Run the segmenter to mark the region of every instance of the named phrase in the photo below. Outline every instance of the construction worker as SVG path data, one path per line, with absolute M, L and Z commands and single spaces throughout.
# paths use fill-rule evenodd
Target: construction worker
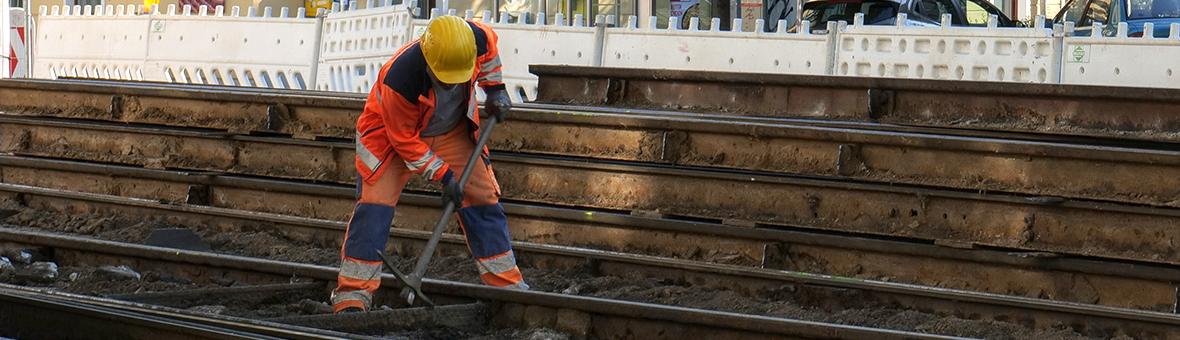
M 358 171 L 357 202 L 343 242 L 341 267 L 332 301 L 336 312 L 367 311 L 380 284 L 381 258 L 400 193 L 412 174 L 419 174 L 443 187 L 442 202 L 459 202 L 458 219 L 484 283 L 493 286 L 528 290 L 511 249 L 505 213 L 499 202 L 500 192 L 486 150 L 473 150 L 480 131 L 475 87 L 477 83 L 488 96 L 485 102 L 489 115 L 502 121 L 512 106 L 502 79 L 495 32 L 484 24 L 442 15 L 432 20 L 421 38 L 404 45 L 381 69 L 357 123 L 356 166 Z M 473 151 L 483 154 L 465 187 L 458 186 L 460 176 Z

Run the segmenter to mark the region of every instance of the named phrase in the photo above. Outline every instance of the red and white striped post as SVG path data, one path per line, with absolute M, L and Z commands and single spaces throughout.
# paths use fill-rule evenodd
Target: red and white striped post
M 11 8 L 6 10 L 7 14 L 7 25 L 3 26 L 8 28 L 8 31 L 6 39 L 7 43 L 0 46 L 6 46 L 7 54 L 6 66 L 4 70 L 6 76 L 10 78 L 23 78 L 28 77 L 29 63 L 29 54 L 27 46 L 28 37 L 26 31 L 27 16 L 25 10 L 21 8 Z

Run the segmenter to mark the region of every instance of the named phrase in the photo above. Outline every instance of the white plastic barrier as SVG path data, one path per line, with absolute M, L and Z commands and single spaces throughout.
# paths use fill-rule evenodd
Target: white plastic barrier
M 858 14 L 855 22 L 839 33 L 835 75 L 906 78 L 1053 83 L 1060 81 L 1056 66 L 1055 40 L 1052 30 L 1043 28 L 996 28 L 994 16 L 987 28 L 951 27 L 949 17 L 943 18 L 942 27 L 881 26 L 863 25 L 863 17 Z M 904 14 L 896 22 L 906 23 Z
M 503 63 L 502 71 L 505 83 L 514 102 L 521 102 L 536 99 L 538 78 L 527 70 L 530 64 L 593 66 L 596 53 L 596 36 L 594 27 L 583 27 L 581 16 L 575 16 L 575 26 L 565 26 L 561 15 L 557 15 L 556 24 L 551 25 L 541 22 L 534 24 L 507 23 L 508 16 L 502 16 L 498 22 L 489 24 L 499 37 L 498 49 Z M 545 18 L 545 14 L 539 14 L 537 18 Z M 489 18 L 490 14 L 483 17 Z
M 220 7 L 208 13 L 209 8 L 202 8 L 197 15 L 175 15 L 175 7 L 170 7 L 167 15 L 152 15 L 149 33 L 146 70 L 162 73 L 163 80 L 179 83 L 246 86 L 285 89 L 312 89 L 317 61 L 315 57 L 318 46 L 318 22 L 314 19 L 305 19 L 302 7 L 297 13 L 290 13 L 285 9 L 277 13 L 270 13 L 270 8 L 264 9 L 261 17 L 244 17 L 232 12 L 227 16 Z M 157 74 L 150 78 L 159 79 Z
M 1062 71 L 1062 83 L 1075 84 L 1117 84 L 1123 86 L 1134 86 L 1180 88 L 1180 24 L 1171 25 L 1169 38 L 1155 38 L 1149 33 L 1143 37 L 1131 38 L 1126 37 L 1127 30 L 1124 22 L 1118 29 L 1116 37 L 1071 37 L 1072 30 L 1067 27 L 1064 41 Z M 1091 32 L 1103 32 L 1099 26 Z M 1152 32 L 1152 28 L 1147 28 L 1144 32 Z
M 682 30 L 674 17 L 666 30 L 654 29 L 656 17 L 651 17 L 648 24 L 639 29 L 633 16 L 626 27 L 606 29 L 602 66 L 633 68 L 655 68 L 689 70 L 790 74 L 827 74 L 831 61 L 828 35 L 812 34 L 808 31 L 796 33 L 763 33 L 763 21 L 757 20 L 755 32 L 729 32 L 716 30 L 720 25 L 716 20 L 711 23 L 712 31 L 698 31 L 699 23 L 694 17 L 687 30 Z M 742 27 L 740 20 L 735 20 L 733 27 Z
M 896 20 L 904 26 L 865 26 L 860 15 L 851 26 L 829 25 L 827 34 L 702 31 L 695 21 L 688 30 L 639 29 L 634 17 L 619 28 L 564 26 L 565 19 L 555 15 L 558 25 L 509 23 L 506 17 L 494 22 L 485 14 L 483 18 L 498 32 L 504 78 L 515 101 L 535 99 L 536 79 L 527 69 L 532 64 L 599 66 L 793 74 L 818 74 L 881 77 L 1164 87 L 1180 87 L 1174 73 L 1180 70 L 1180 27 L 1172 27 L 1171 39 L 1065 37 L 1041 26 L 1044 19 L 1038 18 L 1033 28 L 997 28 L 993 17 L 986 27 L 951 27 L 947 16 L 940 27 L 912 27 L 903 15 Z M 380 67 L 396 50 L 422 32 L 429 21 L 412 19 L 409 6 L 387 5 L 332 13 L 321 19 L 288 18 L 290 13 L 245 13 L 202 10 L 200 15 L 135 15 L 134 7 L 44 7 L 33 36 L 33 76 L 42 78 L 77 77 L 147 80 L 367 93 Z
M 367 93 L 376 79 L 376 74 L 384 63 L 403 45 L 410 40 L 410 29 L 413 19 L 408 6 L 396 5 L 386 2 L 384 7 L 370 7 L 359 10 L 349 10 L 330 13 L 324 18 L 316 90 Z
M 29 76 L 28 72 L 29 68 L 29 56 L 27 30 L 27 18 L 26 11 L 22 8 L 11 8 L 9 11 L 9 26 L 0 26 L 1 27 L 10 27 L 7 43 L 0 42 L 0 46 L 9 46 L 4 53 L 10 53 L 7 59 L 8 66 L 0 70 L 0 73 L 7 72 L 7 76 L 13 78 L 24 78 Z
M 596 34 L 594 28 L 584 26 L 580 15 L 574 18 L 575 26 L 566 26 L 561 14 L 556 15 L 556 24 L 548 24 L 542 21 L 533 24 L 511 23 L 508 16 L 504 15 L 497 21 L 492 19 L 489 11 L 482 14 L 483 22 L 489 24 L 499 37 L 498 47 L 503 65 L 503 80 L 513 101 L 522 102 L 535 99 L 537 92 L 537 77 L 528 72 L 528 66 L 532 64 L 571 65 L 593 66 Z M 414 20 L 411 29 L 411 36 L 415 38 L 423 33 L 430 20 Z M 473 19 L 474 13 L 468 10 L 464 15 L 468 19 Z M 431 16 L 437 16 L 439 11 L 433 11 Z M 536 16 L 542 18 L 547 17 L 543 13 Z M 452 10 L 449 14 L 457 14 Z
M 319 33 L 316 19 L 303 19 L 301 9 L 294 19 L 285 9 L 275 18 L 268 8 L 258 18 L 252 9 L 243 16 L 236 7 L 228 16 L 221 7 L 215 9 L 201 8 L 198 15 L 176 15 L 176 7 L 170 6 L 167 14 L 137 15 L 134 7 L 113 6 L 85 7 L 55 7 L 48 11 L 43 7 L 36 34 L 34 76 L 40 78 L 75 77 L 163 81 L 180 83 L 251 86 L 285 89 L 309 89 L 314 80 Z
M 40 78 L 77 77 L 129 80 L 163 80 L 145 78 L 144 64 L 146 60 L 149 16 L 134 15 L 135 9 L 119 6 L 108 12 L 105 7 L 84 7 L 80 6 L 47 8 L 42 6 L 35 33 L 33 77 Z

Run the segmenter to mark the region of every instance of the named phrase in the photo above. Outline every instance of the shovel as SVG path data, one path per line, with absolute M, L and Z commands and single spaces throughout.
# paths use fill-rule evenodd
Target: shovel
M 439 242 L 441 235 L 449 223 L 451 217 L 459 207 L 460 202 L 451 201 L 445 204 L 442 215 L 435 226 L 431 237 L 419 256 L 413 271 L 407 275 L 402 273 L 394 266 L 390 258 L 383 253 L 380 254 L 386 267 L 406 286 L 401 290 L 401 295 L 409 305 L 413 305 L 415 300 L 419 298 L 427 304 L 432 306 L 436 305 L 421 291 L 421 284 L 423 276 Z M 465 188 L 473 169 L 490 137 L 493 130 L 499 122 L 494 116 L 489 116 L 487 121 L 481 129 L 480 136 L 466 165 L 459 179 L 459 186 Z

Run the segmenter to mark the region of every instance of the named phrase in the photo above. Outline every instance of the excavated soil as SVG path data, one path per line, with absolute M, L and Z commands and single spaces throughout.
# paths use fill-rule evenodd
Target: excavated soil
M 151 271 L 140 272 L 143 280 L 125 279 L 97 274 L 95 268 L 65 266 L 59 268 L 59 276 L 50 282 L 26 279 L 9 273 L 0 274 L 0 282 L 38 287 L 49 287 L 72 293 L 99 295 L 110 295 L 129 294 L 147 292 L 184 290 L 208 287 L 209 285 L 196 284 L 183 279 L 171 277 L 167 274 Z M 17 264 L 18 270 L 25 270 L 26 266 Z
M 564 340 L 572 338 L 568 335 L 548 329 L 503 329 L 482 333 L 461 331 L 453 329 L 444 328 L 440 329 L 419 330 L 408 332 L 400 332 L 385 334 L 388 338 L 425 339 L 458 339 L 481 340 Z
M 641 277 L 596 276 L 589 268 L 548 269 L 533 267 L 525 253 L 517 256 L 526 278 L 534 290 L 643 302 L 798 319 L 922 332 L 993 339 L 1086 339 L 1064 325 L 1050 329 L 1035 330 L 1011 323 L 982 320 L 970 320 L 886 306 L 870 306 L 859 308 L 828 309 L 809 302 L 788 286 L 775 290 L 746 294 L 733 290 L 698 286 L 688 283 Z M 206 239 L 215 252 L 297 262 L 331 265 L 338 263 L 338 250 L 312 246 L 264 232 L 233 232 L 217 231 L 201 226 L 187 226 Z M 69 216 L 15 206 L 9 208 L 20 211 L 0 222 L 12 226 L 87 235 L 103 239 L 134 243 L 142 241 L 150 230 L 161 227 L 179 227 L 148 221 L 132 221 L 113 217 Z M 427 276 L 434 278 L 473 283 L 478 282 L 477 270 L 467 254 L 444 254 L 436 257 Z M 412 334 L 390 334 L 418 338 L 453 338 L 457 337 L 496 338 L 546 337 L 545 332 L 531 330 L 524 333 L 466 335 L 462 334 L 435 334 L 428 331 Z M 403 258 L 397 261 L 404 271 L 410 268 L 411 259 Z M 166 289 L 175 287 L 163 286 L 150 286 L 143 289 Z

